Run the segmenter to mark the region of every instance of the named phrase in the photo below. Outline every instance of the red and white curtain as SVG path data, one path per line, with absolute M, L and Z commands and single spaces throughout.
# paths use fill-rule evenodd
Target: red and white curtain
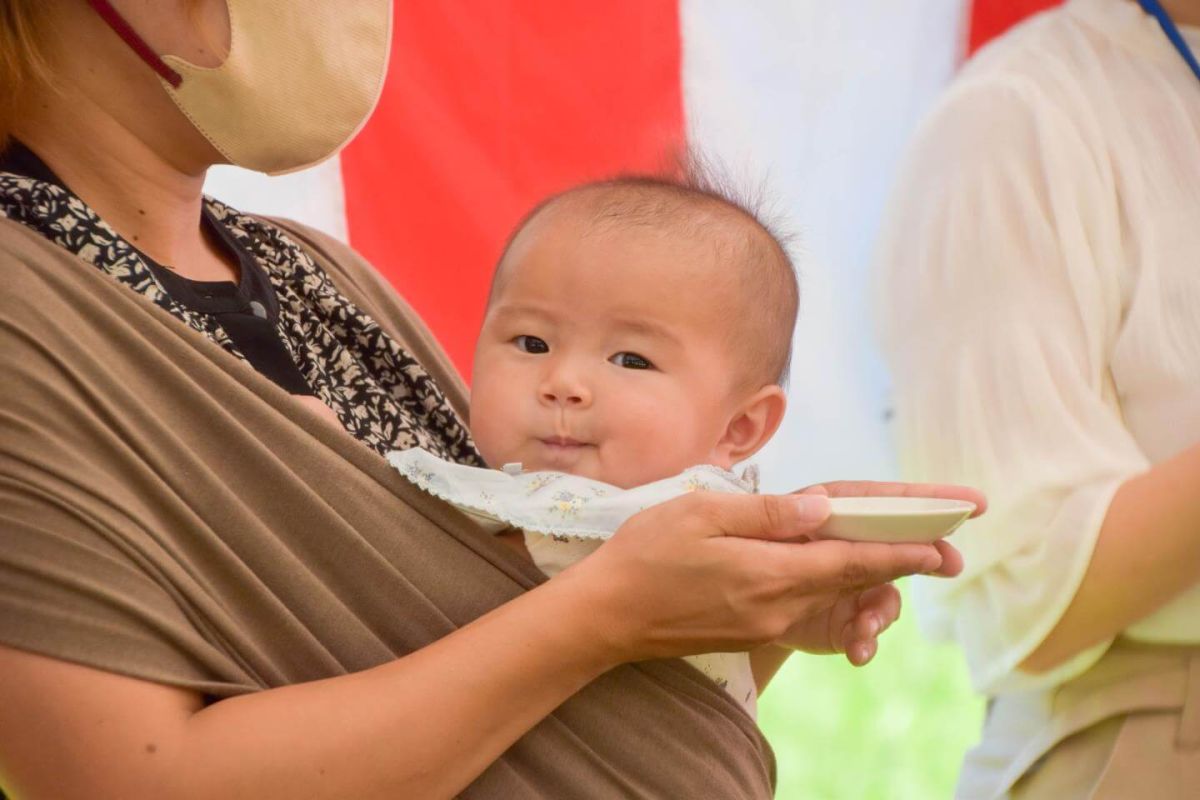
M 206 190 L 243 210 L 290 216 L 346 239 L 372 262 L 423 315 L 466 376 L 494 262 L 512 225 L 543 196 L 584 180 L 660 167 L 671 152 L 688 143 L 713 156 L 750 190 L 762 188 L 783 228 L 792 232 L 804 295 L 796 338 L 790 410 L 784 428 L 760 458 L 766 489 L 782 489 L 825 478 L 849 475 L 886 478 L 893 472 L 885 421 L 887 379 L 874 351 L 867 285 L 873 239 L 895 167 L 911 129 L 968 54 L 1020 19 L 1055 3 L 1049 0 L 856 0 L 834 4 L 820 0 L 609 0 L 603 3 L 539 0 L 443 0 L 435 3 L 397 0 L 389 75 L 378 110 L 360 135 L 339 157 L 306 172 L 272 179 L 232 168 L 215 169 Z

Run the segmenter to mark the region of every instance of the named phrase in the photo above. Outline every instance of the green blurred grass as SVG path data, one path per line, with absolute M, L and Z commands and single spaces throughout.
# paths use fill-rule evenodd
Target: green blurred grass
M 775 750 L 778 762 L 778 800 L 934 800 L 951 797 L 963 754 L 977 741 L 983 717 L 983 700 L 971 692 L 962 656 L 953 645 L 927 642 L 918 632 L 907 591 L 902 587 L 906 606 L 901 618 L 881 639 L 878 653 L 870 665 L 857 670 L 841 657 L 794 654 L 760 699 L 759 723 Z

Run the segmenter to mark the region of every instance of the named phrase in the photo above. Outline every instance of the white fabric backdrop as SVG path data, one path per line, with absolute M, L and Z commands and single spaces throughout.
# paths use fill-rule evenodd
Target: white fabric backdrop
M 269 177 L 262 174 L 230 166 L 222 166 L 211 169 L 205 185 L 206 192 L 242 211 L 285 217 L 313 226 L 342 240 L 347 241 L 347 225 L 340 162 L 337 157 L 306 170 L 277 177 Z
M 836 3 L 807 0 L 757 0 L 752 4 L 725 0 L 681 0 L 685 100 L 691 142 L 718 157 L 737 175 L 764 176 L 788 228 L 799 236 L 794 252 L 801 274 L 801 315 L 795 339 L 789 410 L 781 431 L 759 457 L 765 490 L 782 491 L 825 479 L 850 477 L 889 478 L 895 473 L 884 415 L 887 404 L 887 380 L 875 348 L 868 287 L 871 250 L 899 156 L 916 122 L 951 76 L 960 56 L 966 5 L 960 0 L 853 0 Z

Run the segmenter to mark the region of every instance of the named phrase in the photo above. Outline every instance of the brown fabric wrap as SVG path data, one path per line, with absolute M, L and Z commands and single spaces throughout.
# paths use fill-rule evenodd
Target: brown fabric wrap
M 138 678 L 189 688 L 218 698 L 363 670 L 418 649 L 545 580 L 538 571 L 452 510 L 409 485 L 380 457 L 297 402 L 280 388 L 150 302 L 17 224 L 0 220 L 0 643 Z M 717 687 L 679 659 L 621 666 L 592 683 L 528 733 L 462 793 L 466 798 L 765 798 L 773 795 L 774 755 L 752 721 Z M 463 385 L 427 330 L 387 284 L 347 247 L 315 232 L 285 222 L 349 298 L 419 357 L 463 413 L 467 402 Z

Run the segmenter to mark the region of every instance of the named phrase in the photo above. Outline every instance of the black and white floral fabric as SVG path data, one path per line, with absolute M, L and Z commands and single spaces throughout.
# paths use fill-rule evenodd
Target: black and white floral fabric
M 277 295 L 280 308 L 277 327 L 281 340 L 315 394 L 336 413 L 348 432 L 380 454 L 418 447 L 460 464 L 483 465 L 465 426 L 427 371 L 377 324 L 337 291 L 328 277 L 301 247 L 273 224 L 240 213 L 211 198 L 204 199 L 207 210 L 262 267 Z M 54 183 L 0 171 L 0 215 L 27 226 L 151 300 L 241 360 L 246 360 L 212 315 L 198 312 L 174 301 L 149 268 L 141 253 L 117 234 L 80 199 Z

